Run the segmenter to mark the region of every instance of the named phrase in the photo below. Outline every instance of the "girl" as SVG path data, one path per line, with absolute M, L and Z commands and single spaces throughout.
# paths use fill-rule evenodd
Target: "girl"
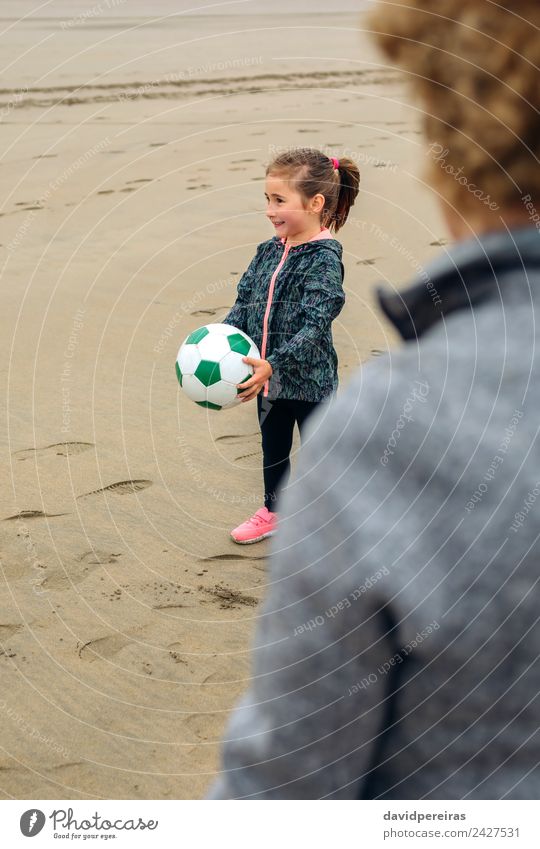
M 302 439 L 306 420 L 316 406 L 335 392 L 338 384 L 337 357 L 332 341 L 331 324 L 344 305 L 342 246 L 330 233 L 342 227 L 358 193 L 360 177 L 358 167 L 349 159 L 336 160 L 314 149 L 296 149 L 277 156 L 266 169 L 267 216 L 275 228 L 276 235 L 258 246 L 255 256 L 239 282 L 236 302 L 223 321 L 243 330 L 251 337 L 261 352 L 261 359 L 243 358 L 255 368 L 250 379 L 238 385 L 244 403 L 256 397 L 263 452 L 264 506 L 245 522 L 231 532 L 232 539 L 239 544 L 255 543 L 274 534 L 277 526 L 277 498 L 289 475 L 294 426 L 297 422 Z

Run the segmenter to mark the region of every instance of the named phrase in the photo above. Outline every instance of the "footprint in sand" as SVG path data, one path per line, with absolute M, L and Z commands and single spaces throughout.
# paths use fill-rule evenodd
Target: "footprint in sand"
M 86 565 L 98 565 L 116 563 L 118 558 L 122 556 L 121 552 L 117 553 L 109 552 L 98 549 L 94 549 L 85 552 L 75 559 L 79 562 Z
M 104 195 L 108 194 L 115 193 L 114 190 L 101 190 L 96 193 L 99 195 Z
M 213 187 L 209 184 L 199 184 L 201 185 L 187 186 L 186 189 L 189 190 L 204 189 Z
M 200 741 L 217 741 L 219 738 L 219 733 L 215 726 L 216 720 L 220 720 L 219 714 L 206 714 L 195 714 L 186 718 L 183 724 L 194 737 Z
M 141 179 L 131 180 L 133 181 L 128 181 L 128 184 L 137 183 L 141 183 L 152 182 L 154 178 L 139 178 Z
M 152 486 L 153 482 L 150 480 L 141 479 L 137 480 L 127 480 L 113 483 L 93 491 L 76 496 L 79 499 L 102 493 L 110 493 L 121 495 L 128 494 L 132 494 Z
M 254 158 L 243 158 L 245 159 L 236 160 L 232 160 L 232 163 L 235 164 L 250 162 L 254 162 L 258 161 Z
M 171 644 L 166 647 L 168 652 L 169 652 L 169 656 L 174 663 L 181 663 L 188 666 L 188 661 L 181 657 L 180 653 L 183 647 L 181 643 L 176 642 Z
M 264 555 L 258 556 L 250 556 L 239 554 L 219 554 L 197 559 L 202 562 L 219 561 L 228 561 L 251 560 L 265 560 L 268 558 Z
M 450 240 L 446 238 L 442 238 L 437 240 L 436 240 L 429 243 L 431 247 L 432 246 L 444 246 L 448 244 Z
M 357 261 L 357 265 L 371 266 L 375 264 L 379 258 L 369 258 L 371 259 L 360 260 L 362 261 Z
M 21 624 L 0 624 L 0 644 L 11 638 L 14 634 L 21 630 L 24 626 Z
M 256 456 L 260 456 L 261 452 L 260 449 L 259 451 L 253 452 L 247 454 L 241 455 L 233 459 L 236 461 Z
M 24 460 L 39 456 L 55 455 L 56 456 L 68 456 L 82 453 L 95 447 L 93 443 L 81 442 L 65 442 L 48 445 L 42 448 L 32 448 L 19 450 L 12 453 L 12 456 L 16 456 L 18 460 Z
M 252 433 L 246 434 L 236 434 L 224 435 L 216 437 L 215 440 L 216 441 L 234 442 L 238 440 L 242 440 L 256 436 L 261 432 L 257 431 Z
M 154 147 L 158 147 L 166 145 L 168 143 L 163 142 L 159 142 L 157 143 L 153 143 L 149 144 L 149 147 L 153 148 Z
M 97 549 L 85 552 L 75 559 L 76 563 L 65 564 L 64 569 L 53 572 L 47 575 L 41 583 L 40 588 L 46 591 L 55 590 L 64 590 L 71 589 L 84 581 L 87 577 L 91 575 L 95 567 L 105 564 L 113 564 L 117 563 L 117 558 L 121 556 L 121 553 L 111 553 Z
M 235 609 L 241 606 L 248 606 L 253 607 L 259 605 L 259 599 L 253 596 L 250 596 L 239 591 L 231 589 L 222 584 L 216 584 L 214 587 L 208 588 L 201 586 L 197 588 L 201 591 L 212 597 L 212 601 L 218 603 L 221 609 Z
M 12 658 L 17 656 L 15 652 L 12 649 L 8 648 L 5 649 L 1 648 L 0 651 L 0 657 Z
M 131 644 L 131 640 L 127 637 L 121 634 L 112 634 L 82 643 L 78 642 L 77 649 L 78 654 L 81 659 L 91 662 L 95 662 L 98 658 L 107 659 L 113 657 L 120 651 Z
M 60 764 L 51 764 L 49 768 L 55 771 L 68 769 L 75 767 L 86 766 L 88 762 L 84 761 L 79 762 L 71 762 Z
M 371 349 L 370 353 L 374 356 L 379 356 L 384 354 L 385 352 L 379 349 Z
M 39 510 L 24 510 L 12 516 L 4 518 L 2 521 L 11 521 L 21 519 L 25 520 L 39 518 L 49 518 L 63 516 L 68 515 L 67 513 L 49 514 Z
M 203 309 L 197 310 L 190 313 L 191 315 L 196 316 L 206 315 L 211 316 L 215 315 L 219 311 L 223 310 L 228 308 L 225 306 L 219 306 L 219 307 Z

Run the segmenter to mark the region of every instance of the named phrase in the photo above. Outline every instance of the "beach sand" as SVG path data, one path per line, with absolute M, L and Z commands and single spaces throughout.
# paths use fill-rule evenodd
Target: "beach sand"
M 0 491 L 0 665 L 3 685 L 0 697 L 0 793 L 2 798 L 201 798 L 218 766 L 219 742 L 230 709 L 246 686 L 250 668 L 250 640 L 268 583 L 268 541 L 247 548 L 234 545 L 228 531 L 262 506 L 261 455 L 255 403 L 220 413 L 203 410 L 181 395 L 173 369 L 178 346 L 190 331 L 210 321 L 220 321 L 235 299 L 236 284 L 259 244 L 274 234 L 264 215 L 264 167 L 278 148 L 302 145 L 356 158 L 362 173 L 362 191 L 339 238 L 344 247 L 346 306 L 333 327 L 342 390 L 353 372 L 396 344 L 396 336 L 375 306 L 373 286 L 380 281 L 399 286 L 419 272 L 445 241 L 433 194 L 423 186 L 419 118 L 396 74 L 381 64 L 352 14 L 175 18 L 158 21 L 102 15 L 71 20 L 58 3 L 55 17 L 1 22 L 4 71 L 0 103 L 2 134 L 0 240 L 2 291 L 0 368 L 5 409 L 0 444 L 3 485 Z

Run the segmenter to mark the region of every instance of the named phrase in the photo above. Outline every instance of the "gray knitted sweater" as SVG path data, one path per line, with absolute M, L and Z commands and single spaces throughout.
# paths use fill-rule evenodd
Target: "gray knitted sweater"
M 222 773 L 210 790 L 210 798 L 324 798 L 449 799 L 538 798 L 540 794 L 540 630 L 539 623 L 540 501 L 540 348 L 536 347 L 540 315 L 540 235 L 535 228 L 523 228 L 459 244 L 426 269 L 428 275 L 400 294 L 379 293 L 381 305 L 407 343 L 359 371 L 335 400 L 313 414 L 293 481 L 284 492 L 278 534 L 273 538 L 268 591 L 256 633 L 252 684 L 231 717 L 223 742 Z

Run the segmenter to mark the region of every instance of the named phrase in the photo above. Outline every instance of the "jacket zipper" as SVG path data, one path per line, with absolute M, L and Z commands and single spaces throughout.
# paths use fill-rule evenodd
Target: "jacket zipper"
M 272 302 L 273 293 L 277 276 L 283 265 L 290 249 L 290 245 L 286 244 L 284 252 L 282 257 L 272 276 L 270 283 L 267 301 L 263 322 L 263 336 L 261 350 L 261 359 L 265 359 L 267 341 L 268 319 Z M 264 386 L 263 396 L 267 397 L 269 389 L 269 380 L 267 380 Z

